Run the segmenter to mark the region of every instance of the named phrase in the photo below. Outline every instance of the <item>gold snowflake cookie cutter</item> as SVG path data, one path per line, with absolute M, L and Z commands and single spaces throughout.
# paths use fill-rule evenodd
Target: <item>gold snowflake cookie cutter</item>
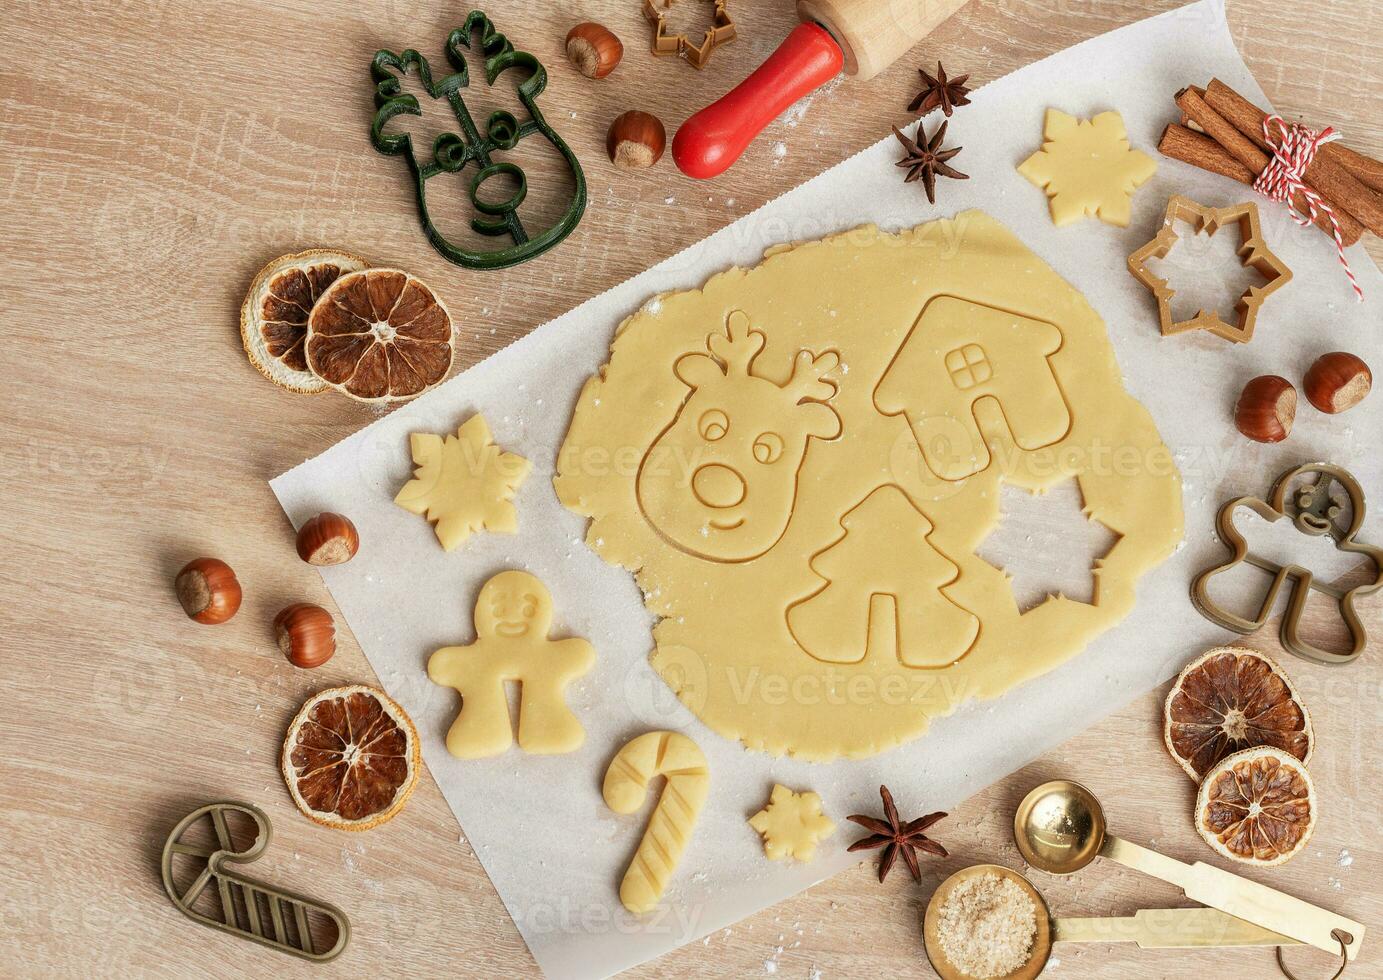
M 654 27 L 651 48 L 653 54 L 661 56 L 680 55 L 688 64 L 699 70 L 705 66 L 713 49 L 736 38 L 737 34 L 735 25 L 728 13 L 726 0 L 714 0 L 713 24 L 706 32 L 700 44 L 695 44 L 688 35 L 668 32 L 666 18 L 674 0 L 644 0 L 643 7 L 644 16 Z
M 1048 108 L 1044 118 L 1044 145 L 1018 166 L 1018 172 L 1047 194 L 1052 222 L 1060 227 L 1092 216 L 1117 227 L 1127 227 L 1130 219 L 1132 193 L 1156 173 L 1156 161 L 1148 155 L 1131 148 L 1124 123 L 1119 113 L 1111 111 L 1102 112 L 1086 121 L 1053 108 Z
M 1128 257 L 1128 268 L 1134 277 L 1154 294 L 1157 301 L 1161 335 L 1167 336 L 1203 329 L 1233 343 L 1246 343 L 1252 338 L 1259 310 L 1265 298 L 1292 279 L 1292 272 L 1267 246 L 1262 236 L 1257 204 L 1249 202 L 1223 208 L 1207 207 L 1178 194 L 1169 198 L 1162 227 L 1154 238 Z M 1165 259 L 1180 238 L 1173 229 L 1178 220 L 1191 225 L 1195 231 L 1213 235 L 1226 226 L 1237 225 L 1242 243 L 1237 251 L 1244 267 L 1254 269 L 1264 280 L 1263 285 L 1250 285 L 1236 302 L 1237 324 L 1226 323 L 1216 310 L 1199 310 L 1190 320 L 1174 320 L 1171 301 L 1176 291 L 1170 287 L 1167 280 L 1156 275 L 1149 266 L 1149 259 Z

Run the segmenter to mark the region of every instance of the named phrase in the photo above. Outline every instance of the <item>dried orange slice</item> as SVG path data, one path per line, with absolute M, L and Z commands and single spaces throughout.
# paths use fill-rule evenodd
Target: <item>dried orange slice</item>
M 1314 830 L 1318 810 L 1313 783 L 1303 763 L 1292 755 L 1270 746 L 1259 746 L 1230 755 L 1208 772 L 1201 785 L 1196 804 L 1196 827 L 1203 838 L 1216 852 L 1232 860 L 1266 866 L 1283 864 L 1305 848 Z
M 1221 647 L 1210 650 L 1184 668 L 1164 703 L 1164 741 L 1171 756 L 1198 783 L 1207 771 L 1234 752 L 1263 744 L 1285 751 L 1304 764 L 1308 763 L 1315 743 L 1309 713 L 1285 673 L 1274 661 L 1254 651 L 1236 647 Z
M 309 316 L 306 350 L 308 368 L 331 386 L 360 401 L 384 401 L 411 398 L 444 380 L 450 370 L 453 358 L 453 325 L 446 308 L 426 285 L 406 273 L 392 269 L 371 269 L 340 276 L 321 298 Z
M 362 685 L 328 689 L 305 701 L 289 728 L 283 744 L 281 769 L 294 803 L 308 818 L 327 826 L 354 831 L 367 830 L 394 817 L 402 808 L 414 789 L 420 767 L 420 745 L 415 727 L 402 707 L 378 690 Z
M 299 253 L 280 256 L 267 264 L 255 277 L 242 304 L 240 326 L 243 346 L 252 364 L 269 379 L 284 388 L 301 393 L 314 393 L 326 390 L 328 385 L 308 369 L 305 352 L 309 314 L 318 299 L 343 274 L 364 269 L 368 263 L 357 256 L 335 250 L 315 249 Z

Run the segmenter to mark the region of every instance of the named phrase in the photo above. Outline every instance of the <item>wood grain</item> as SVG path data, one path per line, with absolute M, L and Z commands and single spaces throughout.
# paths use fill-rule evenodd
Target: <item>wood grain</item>
M 361 837 L 322 831 L 297 816 L 275 770 L 281 732 L 302 698 L 326 685 L 374 678 L 349 634 L 333 662 L 312 674 L 287 667 L 270 643 L 269 622 L 283 603 L 330 600 L 316 574 L 293 558 L 289 527 L 264 481 L 361 427 L 373 414 L 334 396 L 293 397 L 266 384 L 244 361 L 235 314 L 252 272 L 276 253 L 334 244 L 407 267 L 436 286 L 464 323 L 458 367 L 477 361 L 542 322 L 684 247 L 884 135 L 915 90 L 911 58 L 863 84 L 841 86 L 770 129 L 737 168 L 709 185 L 692 184 L 666 163 L 647 175 L 615 175 L 599 151 L 608 119 L 636 105 L 674 125 L 759 62 L 793 24 L 789 2 L 733 2 L 741 39 L 717 51 L 705 72 L 650 57 L 634 0 L 494 1 L 490 13 L 550 67 L 546 111 L 587 164 L 593 203 L 577 233 L 538 265 L 502 275 L 463 272 L 443 262 L 418 236 L 407 182 L 365 143 L 370 97 L 365 65 L 375 48 L 440 40 L 463 8 L 402 0 L 376 2 L 13 0 L 0 41 L 0 250 L 0 313 L 7 374 L 0 527 L 0 642 L 9 694 L 0 798 L 0 918 L 11 974 L 53 976 L 272 973 L 276 975 L 524 974 L 535 966 L 430 777 L 398 820 Z M 638 971 L 642 976 L 756 976 L 929 975 L 918 941 L 920 906 L 942 876 L 973 860 L 1016 861 L 1007 820 L 1024 789 L 1046 775 L 1076 774 L 1105 798 L 1113 827 L 1184 860 L 1209 857 L 1187 821 L 1193 787 L 1164 756 L 1157 734 L 1161 692 L 1153 692 L 959 808 L 937 831 L 954 856 L 928 865 L 922 889 L 897 874 L 883 888 L 861 868 Z M 155 866 L 164 834 L 192 806 L 217 797 L 254 799 L 269 812 L 278 833 L 259 874 L 339 902 L 352 914 L 356 939 L 344 960 L 320 970 L 189 925 L 162 896 Z M 1380 860 L 1380 659 L 1371 655 L 1345 671 L 1287 664 L 1315 714 L 1321 749 L 1313 765 L 1326 811 L 1310 853 L 1261 879 L 1370 923 L 1383 917 L 1376 881 Z M 1383 156 L 1383 73 L 1376 10 L 1369 0 L 1311 4 L 1266 0 L 1231 4 L 1233 32 L 1249 64 L 1280 109 L 1339 127 L 1360 150 Z M 974 0 L 915 51 L 984 82 L 1071 44 L 1175 4 L 1174 0 Z M 1096 947 L 1059 950 L 1054 976 L 1145 978 L 1274 972 L 1266 952 L 1184 953 Z M 231 561 L 247 589 L 243 611 L 225 628 L 188 624 L 172 598 L 172 572 L 202 552 Z M 1043 882 L 1051 904 L 1063 914 L 1123 914 L 1180 897 L 1136 875 L 1099 867 L 1074 880 Z M 597 18 L 626 39 L 626 65 L 600 85 L 578 78 L 560 55 L 568 26 Z M 1379 951 L 1368 946 L 1352 976 L 1379 976 Z M 1325 956 L 1297 952 L 1305 970 L 1325 975 Z M 1383 622 L 1376 602 L 1366 612 L 1375 631 Z

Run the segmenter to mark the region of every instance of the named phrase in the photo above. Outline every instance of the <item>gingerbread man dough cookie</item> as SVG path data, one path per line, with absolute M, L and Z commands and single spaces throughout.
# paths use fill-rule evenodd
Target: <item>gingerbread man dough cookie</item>
M 468 646 L 448 647 L 434 652 L 428 662 L 428 676 L 436 684 L 455 688 L 462 698 L 462 707 L 446 738 L 448 752 L 461 759 L 480 758 L 504 753 L 513 741 L 505 682 L 520 681 L 518 740 L 521 750 L 537 754 L 563 754 L 581 747 L 586 732 L 564 700 L 568 683 L 588 672 L 596 661 L 593 647 L 584 639 L 549 640 L 548 633 L 552 618 L 552 599 L 547 589 L 534 575 L 512 570 L 495 575 L 481 589 L 475 608 L 476 641 Z

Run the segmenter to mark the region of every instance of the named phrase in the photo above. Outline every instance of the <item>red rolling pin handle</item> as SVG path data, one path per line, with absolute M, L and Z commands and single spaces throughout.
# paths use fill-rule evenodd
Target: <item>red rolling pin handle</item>
M 676 132 L 671 150 L 677 166 L 690 177 L 701 179 L 713 177 L 727 169 L 762 130 L 793 103 L 840 73 L 844 59 L 841 47 L 826 29 L 814 23 L 798 24 L 781 46 L 754 72 L 721 99 L 688 118 Z

